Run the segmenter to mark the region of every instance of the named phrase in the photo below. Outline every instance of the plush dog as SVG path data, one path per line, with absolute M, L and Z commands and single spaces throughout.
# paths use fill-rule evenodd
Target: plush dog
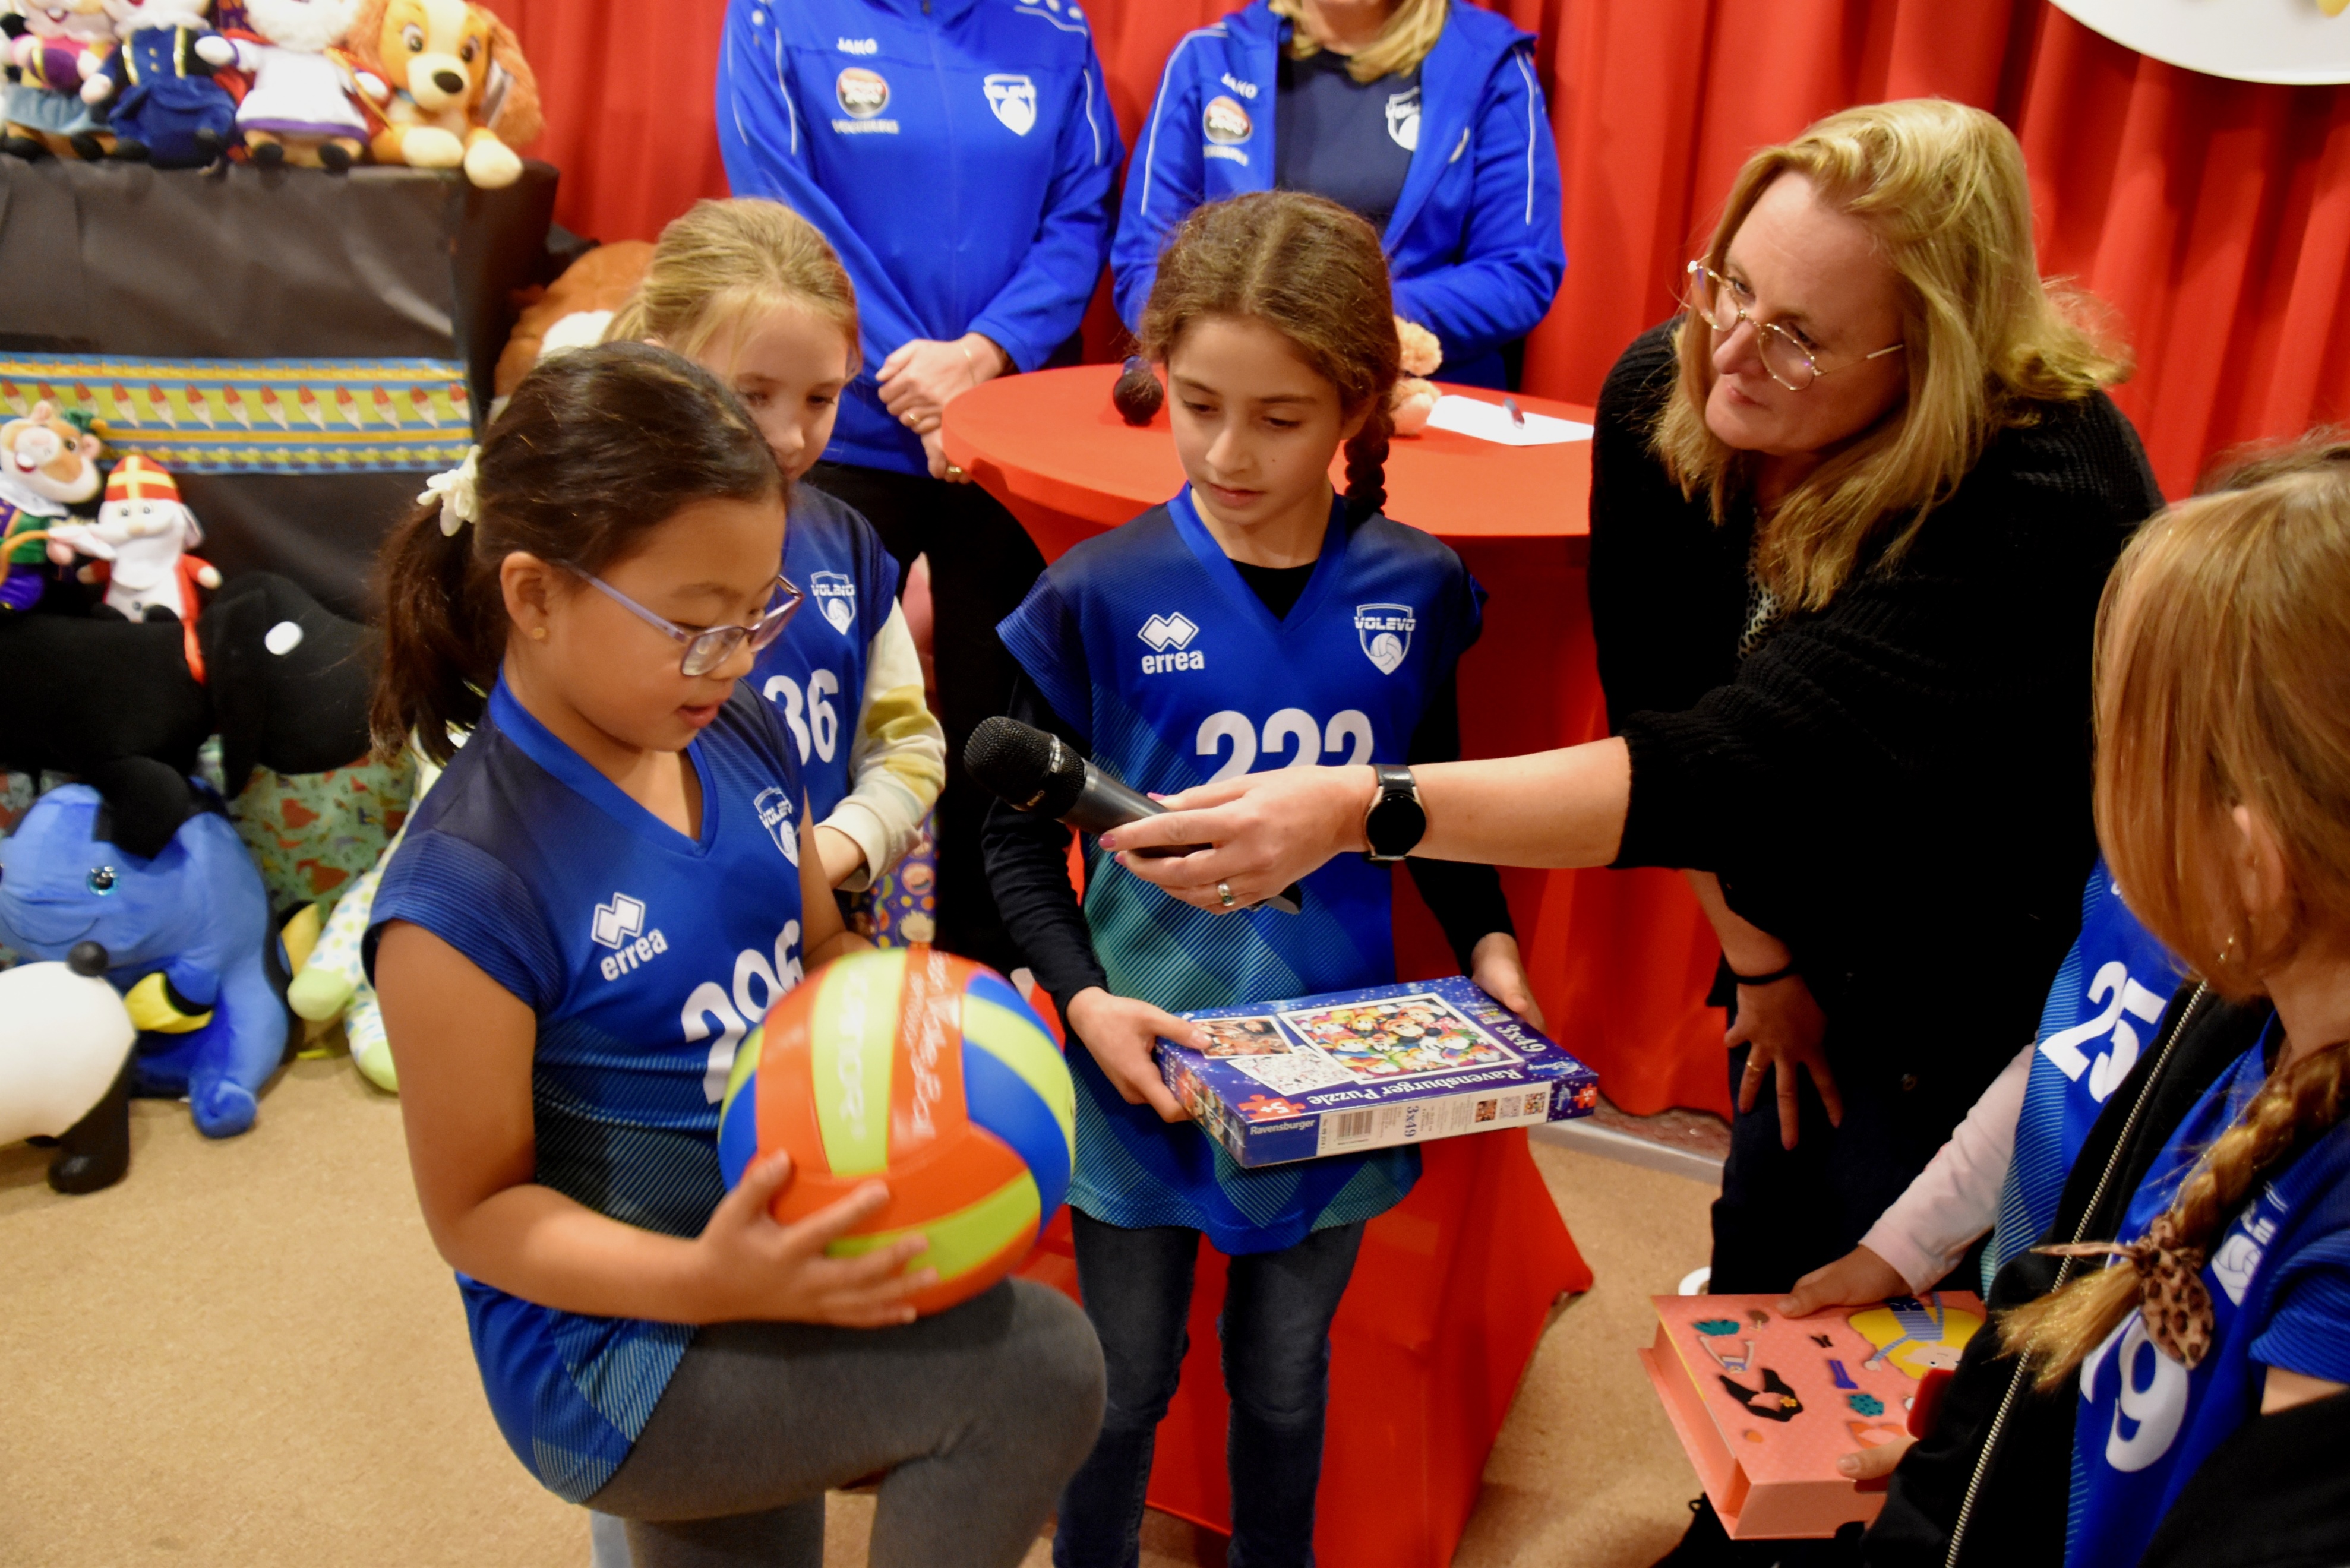
M 235 99 L 214 76 L 235 60 L 233 46 L 207 25 L 211 0 L 102 0 L 114 23 L 120 46 L 80 89 L 86 104 L 109 104 L 118 159 L 151 161 L 158 167 L 197 167 L 213 162 L 225 153 L 234 135 Z
M 112 961 L 97 942 L 80 942 L 71 949 L 65 962 L 27 962 L 0 971 L 0 1143 L 38 1137 L 53 1137 L 59 1146 L 47 1173 L 51 1187 L 63 1194 L 95 1191 L 121 1179 L 130 1158 L 128 1106 L 136 1031 L 120 994 L 103 979 Z
M 253 85 L 238 106 L 235 122 L 253 162 L 265 168 L 285 164 L 344 171 L 363 154 L 369 130 L 354 99 L 357 79 L 330 51 L 344 39 L 359 10 L 360 0 L 244 0 L 249 35 L 234 38 L 238 67 L 253 75 Z
M 69 507 L 97 497 L 101 483 L 98 460 L 102 445 L 85 422 L 62 415 L 47 400 L 36 402 L 27 416 L 0 424 L 0 612 L 29 610 L 40 598 L 46 586 L 41 566 L 46 559 L 62 564 L 71 559 L 71 551 L 62 545 L 50 548 L 49 530 L 69 518 Z
M 48 154 L 88 160 L 103 157 L 114 149 L 105 109 L 82 101 L 81 86 L 114 48 L 114 26 L 99 0 L 21 0 L 21 13 L 0 16 L 0 29 L 9 39 L 0 57 L 8 67 L 12 83 L 0 95 L 5 109 L 5 131 L 0 131 L 0 151 L 28 159 Z
M 133 1093 L 160 1097 L 187 1096 L 199 1131 L 221 1138 L 246 1131 L 256 1118 L 258 1093 L 297 1037 L 283 1001 L 283 975 L 273 971 L 278 951 L 261 879 L 216 795 L 159 763 L 135 759 L 41 796 L 0 846 L 0 941 L 37 959 L 64 960 L 79 943 L 99 942 L 109 955 L 110 981 L 128 995 L 133 1021 L 170 1030 L 147 1041 L 133 1065 Z
M 510 27 L 486 10 L 463 0 L 363 0 L 348 37 L 361 61 L 358 83 L 382 122 L 370 145 L 377 161 L 426 168 L 463 168 L 473 185 L 500 188 L 519 179 L 522 161 L 513 149 L 535 140 L 542 128 L 536 78 Z

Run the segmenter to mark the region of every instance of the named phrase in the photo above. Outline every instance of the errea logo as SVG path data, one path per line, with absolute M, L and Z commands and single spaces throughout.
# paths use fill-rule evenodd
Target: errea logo
M 1202 651 L 1187 649 L 1201 629 L 1180 611 L 1170 618 L 1153 614 L 1139 629 L 1137 636 L 1156 652 L 1141 657 L 1141 671 L 1146 674 L 1205 668 Z
M 1171 647 L 1179 649 L 1186 648 L 1200 628 L 1179 611 L 1171 617 L 1151 616 L 1138 632 L 1139 639 L 1155 650 L 1162 652 Z
M 615 950 L 600 961 L 600 970 L 607 981 L 616 980 L 668 950 L 664 936 L 658 929 L 645 933 L 646 906 L 640 901 L 618 891 L 610 901 L 595 907 L 590 934 L 595 944 Z

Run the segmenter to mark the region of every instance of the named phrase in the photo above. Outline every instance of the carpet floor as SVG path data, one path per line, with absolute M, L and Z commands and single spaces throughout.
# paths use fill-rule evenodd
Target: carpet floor
M 219 1568 L 323 1564 L 348 1568 L 587 1568 L 585 1515 L 536 1488 L 504 1447 L 478 1389 L 458 1296 L 425 1233 L 410 1187 L 396 1100 L 372 1090 L 339 1058 L 296 1062 L 268 1089 L 255 1131 L 219 1144 L 197 1137 L 182 1105 L 137 1102 L 131 1173 L 109 1191 L 68 1199 L 46 1187 L 47 1151 L 16 1144 L 0 1153 L 0 1563 L 34 1568 Z M 1651 1334 L 1647 1302 L 1705 1260 L 1709 1190 L 1699 1181 L 1537 1144 L 1537 1160 L 1598 1282 L 1555 1314 L 1486 1469 L 1482 1499 L 1454 1562 L 1461 1568 L 1570 1563 L 1585 1568 L 1645 1568 L 1678 1539 L 1697 1485 L 1633 1354 Z M 1222 1563 L 1222 1538 L 1156 1514 L 1146 1533 L 1146 1565 Z M 827 1568 L 862 1564 L 872 1500 L 847 1494 L 829 1509 Z

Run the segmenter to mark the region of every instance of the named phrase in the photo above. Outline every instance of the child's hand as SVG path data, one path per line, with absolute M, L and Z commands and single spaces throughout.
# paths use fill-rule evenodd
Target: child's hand
M 1492 932 L 1479 940 L 1472 950 L 1471 978 L 1496 1000 L 1527 1020 L 1536 1030 L 1547 1027 L 1533 992 L 1515 937 L 1504 932 Z
M 1066 1020 L 1122 1098 L 1128 1104 L 1148 1104 L 1167 1122 L 1185 1121 L 1189 1117 L 1158 1071 L 1153 1054 L 1155 1040 L 1161 1035 L 1203 1048 L 1207 1042 L 1193 1023 L 1145 1002 L 1115 995 L 1093 986 L 1070 998 Z
M 1889 1297 L 1909 1293 L 1909 1284 L 1886 1260 L 1866 1246 L 1858 1246 L 1841 1259 L 1801 1277 L 1792 1293 L 1777 1303 L 1782 1316 L 1804 1317 L 1832 1306 L 1874 1304 Z
M 1848 1480 L 1862 1483 L 1881 1480 L 1892 1473 L 1915 1439 L 1905 1436 L 1840 1457 L 1837 1465 L 1838 1472 Z
M 854 1327 L 879 1327 L 910 1323 L 916 1314 L 908 1298 L 937 1279 L 933 1269 L 905 1272 L 907 1263 L 927 1249 L 927 1240 L 911 1236 L 858 1258 L 827 1258 L 823 1248 L 885 1207 L 889 1192 L 880 1181 L 868 1182 L 847 1198 L 793 1225 L 778 1224 L 770 1212 L 772 1201 L 793 1179 L 791 1158 L 780 1152 L 754 1162 L 737 1187 L 722 1200 L 695 1244 L 708 1321 L 757 1320 L 806 1322 Z

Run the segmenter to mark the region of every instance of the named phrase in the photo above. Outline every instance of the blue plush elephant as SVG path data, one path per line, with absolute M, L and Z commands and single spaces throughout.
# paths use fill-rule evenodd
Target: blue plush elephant
M 0 846 L 0 942 L 39 959 L 64 960 L 78 942 L 101 942 L 112 962 L 107 978 L 130 996 L 132 1014 L 143 1029 L 166 1026 L 172 1033 L 142 1033 L 133 1087 L 141 1096 L 189 1098 L 198 1129 L 213 1137 L 247 1131 L 256 1117 L 258 1090 L 283 1060 L 292 1024 L 269 962 L 275 943 L 264 885 L 234 828 L 211 792 L 147 763 L 162 779 L 161 828 L 155 779 L 143 780 L 142 798 L 109 798 L 88 784 L 64 785 L 38 800 Z

